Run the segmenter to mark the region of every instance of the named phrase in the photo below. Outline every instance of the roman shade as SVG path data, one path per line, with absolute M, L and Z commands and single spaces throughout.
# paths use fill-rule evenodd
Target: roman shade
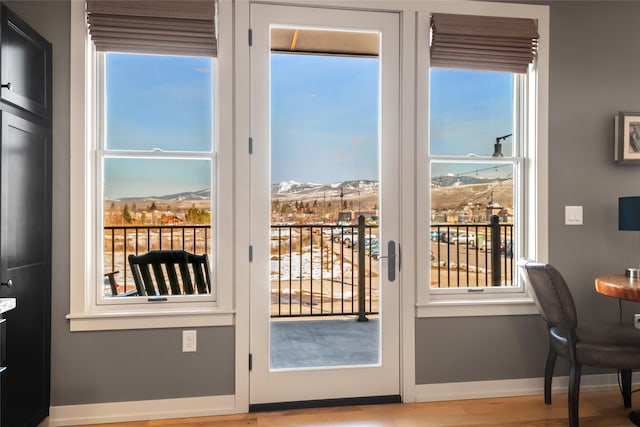
M 432 67 L 455 68 L 490 71 L 501 71 L 519 73 L 526 73 L 529 65 L 533 62 L 536 54 L 539 35 L 536 21 L 532 19 L 435 13 L 431 16 L 431 43 L 430 54 Z
M 172 1 L 154 0 L 86 0 L 87 19 L 90 35 L 97 51 L 106 51 L 214 57 L 218 54 L 215 24 L 215 0 L 176 0 Z

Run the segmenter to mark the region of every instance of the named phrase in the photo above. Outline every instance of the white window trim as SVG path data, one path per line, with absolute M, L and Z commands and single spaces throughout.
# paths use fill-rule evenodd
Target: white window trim
M 92 113 L 91 98 L 95 93 L 90 76 L 91 61 L 86 29 L 84 1 L 71 2 L 70 137 L 70 313 L 66 316 L 70 321 L 70 331 L 190 327 L 232 325 L 235 320 L 233 301 L 233 250 L 216 250 L 216 267 L 212 281 L 217 285 L 217 301 L 186 303 L 155 303 L 112 305 L 98 305 L 95 298 L 96 286 L 91 285 L 95 262 L 94 249 L 99 236 L 95 235 L 91 213 L 94 208 L 95 189 L 92 176 L 95 165 L 88 142 L 96 140 L 91 128 Z M 221 206 L 221 201 L 230 206 L 233 199 L 232 178 L 232 110 L 228 108 L 215 108 L 214 129 L 218 130 L 216 151 L 218 160 L 217 171 L 214 206 Z M 218 209 L 216 217 L 217 243 L 219 247 L 233 247 L 233 209 Z M 232 81 L 231 37 L 221 37 L 218 46 L 218 60 L 219 80 Z M 232 105 L 232 85 L 218 85 L 215 90 L 219 97 L 216 105 Z M 231 21 L 232 2 L 219 2 L 219 23 Z M 218 29 L 220 33 L 231 29 L 226 27 Z
M 549 41 L 549 9 L 545 6 L 495 4 L 480 2 L 439 2 L 430 4 L 418 12 L 417 25 L 417 94 L 417 117 L 429 117 L 428 101 L 429 97 L 429 83 L 428 79 L 429 61 L 428 45 L 430 17 L 432 13 L 453 13 L 530 18 L 537 20 L 540 38 L 535 66 L 535 78 L 527 79 L 529 93 L 538 94 L 529 100 L 526 124 L 527 140 L 535 143 L 525 145 L 522 155 L 524 159 L 523 182 L 528 182 L 528 190 L 525 195 L 520 235 L 524 238 L 523 255 L 542 261 L 548 260 L 548 95 Z M 489 293 L 485 294 L 438 295 L 430 289 L 427 270 L 422 263 L 416 262 L 416 317 L 454 317 L 475 316 L 526 315 L 539 313 L 526 287 L 519 295 L 512 292 Z M 429 189 L 430 172 L 428 167 L 419 167 L 429 164 L 428 141 L 428 120 L 417 120 L 417 126 L 416 209 L 418 213 L 430 212 Z M 418 228 L 416 234 L 417 242 L 429 241 L 428 218 L 419 214 L 417 220 Z M 424 245 L 416 244 L 416 260 L 429 259 L 428 248 Z

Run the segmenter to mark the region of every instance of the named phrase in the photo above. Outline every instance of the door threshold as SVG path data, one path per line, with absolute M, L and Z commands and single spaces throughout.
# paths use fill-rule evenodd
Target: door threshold
M 249 404 L 249 412 L 266 412 L 286 410 L 297 409 L 303 409 L 329 407 L 383 404 L 401 403 L 401 396 L 399 395 L 392 395 L 346 398 L 326 399 L 302 401 L 281 402 L 254 404 Z

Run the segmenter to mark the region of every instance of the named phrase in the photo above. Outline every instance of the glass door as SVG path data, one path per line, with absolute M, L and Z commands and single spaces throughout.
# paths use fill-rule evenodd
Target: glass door
M 397 14 L 255 4 L 251 6 L 252 45 L 251 50 L 251 132 L 252 136 L 251 179 L 252 196 L 251 331 L 252 370 L 250 376 L 250 404 L 256 404 L 399 394 L 399 250 L 398 125 L 399 95 L 399 19 Z

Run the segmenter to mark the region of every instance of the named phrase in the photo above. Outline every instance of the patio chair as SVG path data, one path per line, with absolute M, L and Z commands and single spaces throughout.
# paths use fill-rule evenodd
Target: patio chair
M 523 258 L 517 264 L 534 297 L 535 302 L 543 319 L 548 323 L 549 349 L 546 362 L 544 380 L 544 399 L 546 404 L 551 404 L 551 383 L 556 360 L 558 355 L 567 359 L 570 368 L 568 398 L 569 426 L 575 427 L 579 426 L 578 407 L 581 370 L 583 365 L 617 369 L 621 371 L 623 403 L 625 407 L 631 407 L 631 370 L 640 368 L 640 331 L 630 324 L 610 323 L 602 323 L 585 326 L 578 326 L 576 309 L 569 288 L 559 271 L 552 266 Z
M 207 294 L 211 292 L 211 285 L 207 254 L 195 255 L 182 250 L 156 250 L 140 255 L 129 255 L 128 260 L 137 290 L 139 296 L 198 294 Z
M 117 269 L 116 271 L 112 271 L 104 274 L 105 278 L 107 278 L 108 282 L 110 286 L 112 297 L 118 297 L 133 296 L 138 295 L 138 291 L 136 289 L 130 290 L 124 293 L 119 293 L 118 289 L 119 285 L 117 284 L 115 276 L 120 272 Z

